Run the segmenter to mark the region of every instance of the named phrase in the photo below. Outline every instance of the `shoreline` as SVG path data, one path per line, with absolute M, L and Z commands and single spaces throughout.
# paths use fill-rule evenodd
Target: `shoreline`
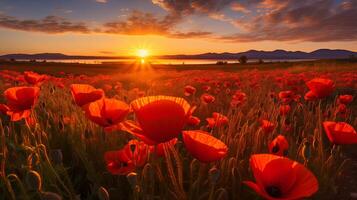
M 237 71 L 251 69 L 265 70 L 278 69 L 287 69 L 292 67 L 305 66 L 309 66 L 314 67 L 318 66 L 335 67 L 338 65 L 339 67 L 350 66 L 357 70 L 357 59 L 352 60 L 350 59 L 333 59 L 329 60 L 300 61 L 296 62 L 275 62 L 253 63 L 239 64 L 241 63 L 215 64 L 154 64 L 140 63 L 139 61 L 131 63 L 107 63 L 95 64 L 73 63 L 45 62 L 12 61 L 8 61 L 0 60 L 0 70 L 27 71 L 35 71 L 39 73 L 45 73 L 52 74 L 63 71 L 63 72 L 75 74 L 106 74 L 132 72 L 150 70 L 173 70 L 177 71 L 194 70 L 212 70 L 233 71 Z

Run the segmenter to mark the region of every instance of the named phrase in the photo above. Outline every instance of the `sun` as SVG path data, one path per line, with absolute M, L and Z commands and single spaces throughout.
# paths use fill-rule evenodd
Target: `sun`
M 149 56 L 149 51 L 146 49 L 138 49 L 136 53 L 137 56 L 141 58 L 145 58 Z

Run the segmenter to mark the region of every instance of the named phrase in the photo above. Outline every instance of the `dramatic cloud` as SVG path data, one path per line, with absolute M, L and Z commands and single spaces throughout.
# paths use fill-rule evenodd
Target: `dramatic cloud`
M 0 27 L 5 28 L 24 31 L 40 32 L 53 34 L 58 33 L 72 32 L 83 33 L 89 33 L 90 31 L 88 27 L 83 23 L 71 22 L 63 18 L 54 16 L 48 16 L 43 19 L 37 20 L 20 20 L 16 18 L 13 17 L 0 14 Z
M 353 0 L 343 2 L 338 4 L 332 0 L 289 0 L 282 2 L 278 0 L 255 0 L 246 2 L 242 9 L 248 10 L 253 8 L 261 9 L 261 13 L 257 15 L 252 15 L 245 18 L 236 20 L 235 23 L 242 31 L 236 34 L 218 38 L 229 41 L 244 42 L 267 40 L 282 41 L 314 41 L 318 42 L 327 41 L 350 41 L 357 40 L 357 2 Z
M 115 33 L 133 35 L 159 34 L 164 34 L 168 32 L 171 28 L 175 26 L 178 21 L 177 19 L 168 15 L 167 17 L 160 18 L 151 13 L 146 13 L 139 11 L 134 10 L 130 14 L 125 20 L 113 22 L 105 23 L 104 26 L 104 32 L 109 33 Z
M 41 32 L 53 34 L 58 33 L 72 32 L 79 33 L 100 33 L 130 35 L 159 35 L 172 38 L 189 38 L 212 39 L 230 42 L 244 42 L 263 41 L 267 40 L 274 41 L 312 41 L 316 42 L 335 41 L 357 41 L 357 0 L 351 0 L 338 1 L 334 0 L 246 0 L 242 1 L 234 0 L 151 0 L 152 3 L 167 11 L 165 15 L 157 15 L 150 12 L 145 12 L 136 10 L 130 11 L 128 10 L 122 18 L 115 20 L 103 23 L 95 27 L 91 27 L 84 23 L 74 22 L 60 17 L 50 16 L 37 20 L 22 20 L 0 13 L 0 27 L 5 28 L 26 31 Z M 221 23 L 233 24 L 228 31 L 236 34 L 225 35 L 217 29 L 214 33 L 205 30 L 191 30 L 184 32 L 178 28 L 183 26 L 187 23 L 186 18 L 191 15 L 205 16 L 217 20 Z M 94 0 L 98 2 L 104 3 L 108 0 Z
M 130 14 L 125 20 L 118 21 L 114 22 L 110 22 L 103 25 L 103 32 L 108 33 L 114 34 L 135 35 L 160 35 L 168 37 L 177 38 L 185 38 L 206 37 L 211 35 L 211 32 L 196 31 L 189 32 L 185 32 L 176 31 L 175 26 L 182 20 L 176 16 L 171 14 L 161 17 L 156 16 L 151 13 L 146 13 L 139 11 L 134 10 Z

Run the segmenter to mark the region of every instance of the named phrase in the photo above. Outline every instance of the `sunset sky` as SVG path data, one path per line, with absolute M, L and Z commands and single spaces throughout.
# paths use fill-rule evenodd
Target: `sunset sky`
M 84 0 L 0 0 L 0 54 L 17 53 L 31 53 L 56 52 L 74 55 L 105 55 L 109 56 L 130 55 L 139 48 L 149 49 L 151 54 L 190 54 L 210 52 L 239 52 L 252 49 L 261 50 L 273 50 L 277 49 L 311 51 L 321 48 L 357 50 L 357 0 L 202 0 Z

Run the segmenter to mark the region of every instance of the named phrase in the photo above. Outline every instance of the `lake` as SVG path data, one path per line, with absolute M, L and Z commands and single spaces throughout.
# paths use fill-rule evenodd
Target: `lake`
M 219 61 L 223 61 L 229 63 L 229 64 L 238 63 L 238 60 L 228 59 L 144 59 L 146 60 L 142 60 L 142 62 L 154 64 L 175 64 L 173 65 L 182 64 L 216 64 L 218 60 Z M 50 59 L 52 60 L 46 60 L 46 62 L 67 63 L 71 63 L 92 64 L 115 63 L 132 63 L 137 61 L 137 59 L 58 59 L 60 60 L 54 59 Z M 265 62 L 291 62 L 308 61 L 312 61 L 316 59 L 261 59 Z M 250 59 L 249 58 L 248 63 L 252 63 L 260 61 L 257 59 Z M 20 59 L 17 61 L 29 61 L 31 60 L 24 59 L 20 60 Z M 35 60 L 38 62 L 43 62 L 43 60 Z

